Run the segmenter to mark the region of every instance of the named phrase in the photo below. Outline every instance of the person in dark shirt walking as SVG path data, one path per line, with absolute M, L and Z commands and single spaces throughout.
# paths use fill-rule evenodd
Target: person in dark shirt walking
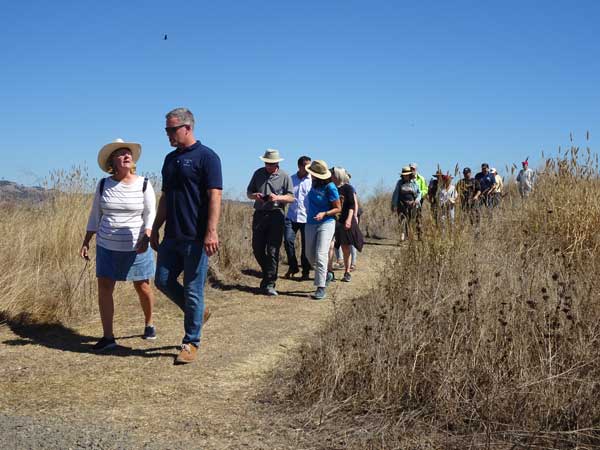
M 472 173 L 470 168 L 467 167 L 463 169 L 463 178 L 457 184 L 456 189 L 458 193 L 461 211 L 468 216 L 471 224 L 472 225 L 478 226 L 480 221 L 479 205 L 480 203 L 481 187 L 479 181 L 475 178 L 472 177 Z
M 211 149 L 201 144 L 194 136 L 194 116 L 187 108 L 176 108 L 166 115 L 166 132 L 171 146 L 177 148 L 165 157 L 162 169 L 162 192 L 150 238 L 151 247 L 157 251 L 156 287 L 184 311 L 184 336 L 180 352 L 176 359 L 177 364 L 191 363 L 196 359 L 203 325 L 210 315 L 204 304 L 204 287 L 208 266 L 208 258 L 217 252 L 219 247 L 218 227 L 222 194 L 222 175 L 220 157 Z M 164 237 L 159 246 L 159 228 L 166 222 Z M 182 271 L 184 275 L 182 286 L 177 280 Z
M 247 188 L 247 198 L 254 200 L 254 205 L 252 245 L 254 255 L 261 268 L 262 274 L 261 289 L 266 295 L 273 296 L 279 295 L 275 288 L 278 274 L 279 252 L 283 240 L 285 221 L 285 205 L 294 202 L 293 185 L 291 178 L 286 172 L 280 169 L 279 164 L 284 159 L 280 157 L 278 150 L 268 149 L 260 159 L 264 162 L 264 167 L 257 169 L 254 173 Z
M 481 202 L 484 206 L 489 207 L 493 207 L 493 194 L 496 183 L 495 176 L 490 170 L 488 163 L 482 163 L 481 167 L 481 171 L 475 175 L 475 179 L 479 181 L 481 192 Z

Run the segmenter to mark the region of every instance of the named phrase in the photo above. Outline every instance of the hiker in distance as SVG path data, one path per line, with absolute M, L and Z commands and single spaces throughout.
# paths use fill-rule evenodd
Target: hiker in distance
M 350 282 L 351 278 L 350 269 L 352 257 L 351 252 L 352 246 L 361 252 L 364 244 L 364 238 L 359 228 L 357 217 L 356 193 L 353 187 L 349 183 L 350 180 L 345 169 L 340 167 L 336 167 L 331 170 L 332 174 L 332 181 L 337 187 L 341 205 L 341 212 L 336 222 L 335 237 L 335 246 L 338 250 L 341 246 L 343 256 L 344 270 L 343 282 Z M 330 262 L 334 256 L 330 255 Z
M 487 207 L 492 207 L 493 205 L 492 198 L 493 200 L 493 193 L 496 183 L 495 179 L 495 175 L 490 171 L 489 164 L 485 163 L 481 163 L 481 171 L 475 175 L 475 179 L 479 181 L 481 192 L 480 196 L 482 204 Z
M 391 206 L 392 212 L 397 212 L 401 228 L 401 232 L 400 241 L 411 238 L 412 234 L 412 223 L 416 221 L 417 238 L 421 239 L 421 219 L 420 214 L 421 192 L 417 183 L 414 178 L 413 170 L 408 166 L 402 167 L 401 178 L 397 183 L 393 193 Z
M 424 201 L 427 196 L 428 192 L 428 184 L 424 176 L 418 173 L 418 168 L 417 164 L 413 162 L 409 164 L 412 173 L 412 177 L 415 181 L 419 188 L 420 194 L 421 195 L 420 200 L 420 206 L 422 207 Z
M 458 182 L 456 187 L 462 212 L 468 216 L 471 225 L 478 227 L 480 223 L 480 213 L 479 208 L 480 204 L 481 188 L 479 181 L 472 176 L 472 170 L 468 167 L 463 168 L 463 178 Z
M 203 324 L 208 320 L 210 314 L 204 303 L 204 288 L 208 267 L 208 258 L 219 250 L 218 224 L 220 216 L 222 192 L 222 174 L 220 158 L 213 150 L 203 145 L 194 136 L 195 121 L 192 112 L 185 108 L 178 108 L 167 113 L 165 130 L 171 146 L 176 148 L 165 157 L 162 169 L 162 192 L 151 234 L 151 246 L 157 251 L 156 286 L 162 292 L 184 312 L 184 334 L 180 352 L 175 361 L 176 365 L 194 362 L 197 356 Z M 165 221 L 164 239 L 159 243 L 159 230 Z M 183 271 L 183 286 L 178 281 L 178 277 Z
M 293 188 L 294 201 L 289 206 L 285 221 L 284 245 L 289 265 L 288 271 L 285 275 L 286 278 L 290 278 L 300 272 L 295 247 L 296 233 L 300 231 L 301 251 L 301 263 L 302 271 L 301 280 L 308 280 L 311 267 L 306 257 L 305 246 L 305 227 L 307 219 L 307 213 L 306 206 L 307 196 L 312 184 L 311 177 L 305 167 L 311 163 L 311 159 L 307 156 L 302 156 L 297 160 L 298 171 L 291 176 Z
M 312 298 L 320 301 L 326 297 L 326 291 L 328 272 L 328 266 L 330 246 L 334 235 L 336 223 L 335 216 L 341 212 L 341 205 L 338 191 L 331 179 L 332 175 L 325 162 L 321 160 L 315 160 L 305 169 L 312 175 L 312 186 L 308 196 L 307 222 L 305 231 L 306 237 L 306 251 L 308 260 L 314 268 L 314 283 L 316 290 Z
M 264 166 L 255 171 L 247 187 L 247 197 L 254 201 L 254 212 L 252 226 L 252 246 L 254 255 L 262 271 L 262 279 L 260 284 L 261 292 L 272 297 L 277 295 L 276 284 L 278 274 L 279 252 L 283 238 L 285 222 L 285 210 L 286 204 L 294 202 L 293 185 L 291 178 L 286 172 L 280 169 L 279 164 L 284 159 L 280 157 L 278 150 L 268 148 L 260 159 L 264 162 Z
M 519 172 L 516 179 L 518 183 L 519 192 L 522 198 L 526 198 L 532 193 L 534 185 L 535 179 L 535 174 L 533 170 L 529 168 L 528 159 L 522 162 L 522 168 Z
M 455 214 L 455 206 L 458 196 L 456 189 L 452 182 L 453 177 L 449 174 L 445 174 L 440 177 L 438 182 L 436 195 L 437 195 L 436 203 L 438 208 L 439 218 L 441 225 L 445 229 L 454 224 Z
M 135 174 L 136 164 L 141 154 L 141 144 L 117 140 L 102 147 L 98 154 L 98 164 L 103 171 L 109 173 L 109 177 L 101 179 L 96 189 L 83 243 L 80 252 L 81 257 L 89 260 L 89 244 L 92 237 L 96 233 L 96 273 L 98 285 L 98 302 L 103 331 L 103 336 L 92 348 L 97 351 L 105 351 L 117 346 L 113 330 L 114 303 L 113 294 L 116 281 L 132 281 L 139 298 L 145 319 L 144 339 L 156 339 L 156 332 L 152 322 L 154 295 L 149 281 L 154 275 L 155 266 L 153 253 L 148 246 L 152 223 L 156 212 L 156 203 L 155 194 L 151 184 L 148 180 Z

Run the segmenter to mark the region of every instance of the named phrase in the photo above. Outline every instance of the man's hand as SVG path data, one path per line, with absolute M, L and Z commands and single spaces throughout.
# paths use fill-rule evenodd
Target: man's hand
M 323 220 L 327 215 L 326 212 L 320 212 L 314 216 L 314 219 L 319 222 Z
M 159 241 L 159 231 L 153 229 L 150 236 L 150 244 L 151 248 L 155 251 L 158 251 Z
M 204 241 L 205 251 L 209 257 L 217 253 L 219 248 L 219 243 L 218 234 L 216 230 L 211 231 L 207 231 L 207 233 Z

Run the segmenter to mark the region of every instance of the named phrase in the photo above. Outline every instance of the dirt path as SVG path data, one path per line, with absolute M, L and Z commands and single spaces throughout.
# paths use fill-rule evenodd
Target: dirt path
M 89 322 L 72 329 L 57 327 L 22 328 L 0 324 L 0 448 L 47 448 L 250 449 L 303 448 L 296 431 L 286 418 L 270 414 L 268 406 L 256 400 L 257 389 L 299 344 L 314 333 L 331 314 L 334 302 L 346 301 L 367 291 L 381 269 L 388 246 L 368 245 L 359 259 L 359 270 L 355 272 L 351 283 L 336 282 L 330 286 L 327 301 L 311 301 L 308 296 L 314 289 L 312 282 L 278 280 L 279 297 L 257 296 L 252 290 L 260 281 L 252 275 L 243 275 L 239 282 L 224 289 L 208 289 L 206 301 L 214 313 L 204 330 L 198 362 L 187 366 L 174 366 L 173 362 L 182 334 L 182 314 L 164 297 L 158 296 L 155 318 L 159 336 L 155 342 L 140 339 L 142 313 L 132 298 L 117 300 L 115 330 L 120 349 L 102 356 L 88 350 L 102 332 L 96 314 Z

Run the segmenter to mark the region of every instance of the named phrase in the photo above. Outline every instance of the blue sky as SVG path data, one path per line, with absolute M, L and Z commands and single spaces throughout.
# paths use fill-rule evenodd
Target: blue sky
M 585 146 L 585 130 L 591 130 L 590 147 L 600 129 L 600 2 L 377 1 L 247 1 L 193 2 L 118 1 L 45 2 L 24 0 L 0 5 L 0 36 L 3 50 L 0 80 L 0 177 L 32 185 L 47 176 L 51 170 L 86 163 L 95 178 L 102 175 L 96 164 L 98 148 L 117 137 L 138 141 L 143 147 L 140 170 L 158 173 L 169 147 L 164 131 L 164 113 L 177 106 L 187 106 L 197 115 L 197 137 L 222 157 L 226 195 L 239 198 L 266 147 L 278 148 L 286 159 L 281 166 L 292 173 L 297 157 L 303 154 L 349 168 L 359 192 L 369 192 L 376 186 L 393 187 L 402 166 L 415 160 L 428 177 L 439 164 L 445 170 L 488 162 L 504 173 L 504 166 L 527 157 L 539 164 L 542 149 L 547 155 L 568 144 L 571 131 L 577 145 Z

